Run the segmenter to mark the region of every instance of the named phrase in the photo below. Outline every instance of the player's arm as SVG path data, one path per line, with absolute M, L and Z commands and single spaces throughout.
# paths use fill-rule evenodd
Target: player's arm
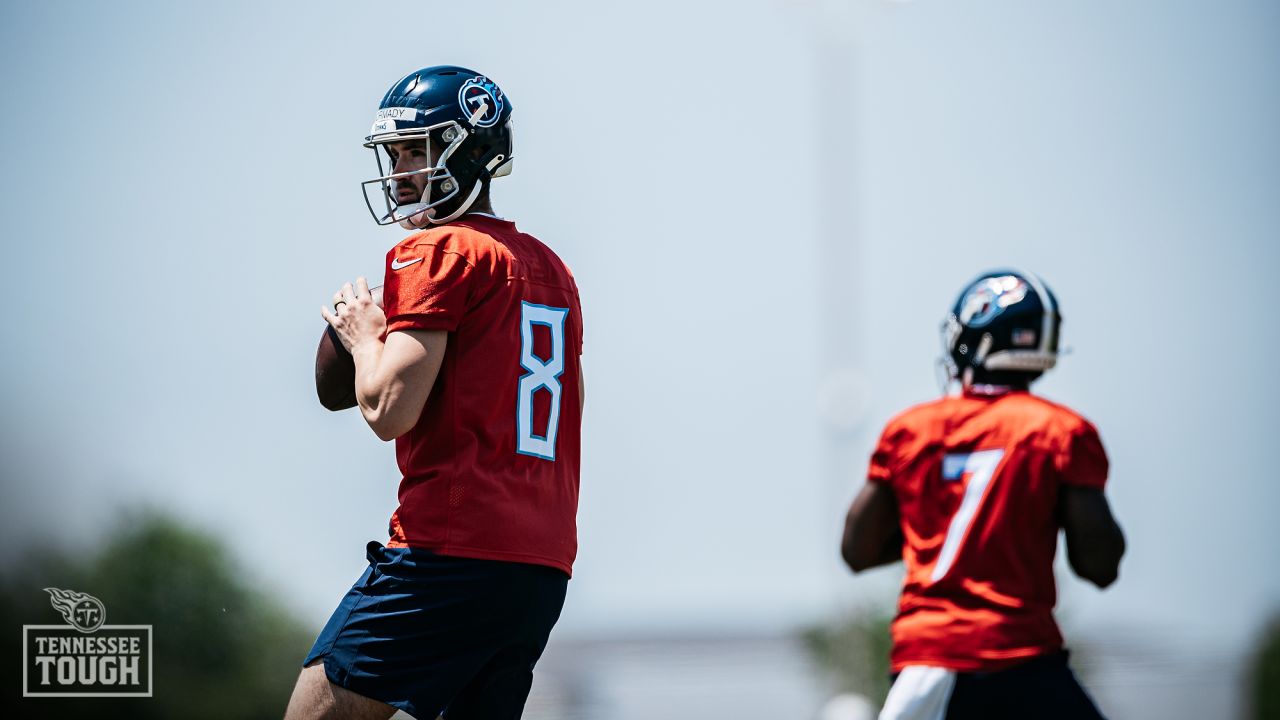
M 1060 522 L 1065 532 L 1068 563 L 1076 574 L 1103 589 L 1117 580 L 1119 564 L 1125 550 L 1125 539 L 1101 488 L 1062 484 L 1059 493 L 1059 506 Z
M 896 498 L 888 482 L 868 482 L 852 503 L 847 514 L 841 546 L 842 556 L 846 563 L 855 573 L 901 560 L 903 543 L 899 520 L 899 512 Z
M 348 283 L 341 291 L 340 309 L 334 313 L 322 307 L 322 314 L 335 330 L 354 359 L 356 400 L 365 419 L 380 439 L 391 440 L 407 432 L 417 423 L 440 368 L 447 343 L 447 332 L 443 330 L 405 330 L 386 333 L 386 319 L 381 309 L 374 304 L 364 278 L 358 278 L 354 288 Z
M 418 422 L 441 365 L 449 334 L 442 330 L 403 330 L 389 333 L 384 343 L 376 340 L 355 347 L 352 352 L 356 368 L 356 396 L 362 415 L 378 437 L 385 441 L 394 439 L 408 432 Z

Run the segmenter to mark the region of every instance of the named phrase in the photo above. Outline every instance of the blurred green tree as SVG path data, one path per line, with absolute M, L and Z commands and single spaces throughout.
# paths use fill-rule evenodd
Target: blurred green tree
M 48 544 L 34 543 L 23 562 L 0 576 L 0 619 L 10 640 L 0 657 L 10 687 L 7 717 L 149 718 L 226 719 L 280 718 L 304 656 L 314 636 L 237 566 L 219 540 L 154 511 L 125 516 L 98 551 L 84 558 L 54 550 Z M 154 698 L 22 698 L 19 687 L 22 671 L 21 624 L 59 624 L 63 620 L 50 605 L 45 586 L 87 592 L 104 602 L 108 624 L 149 624 L 153 626 Z
M 883 703 L 889 688 L 889 657 L 892 643 L 888 629 L 893 617 L 892 608 L 867 606 L 852 608 L 830 623 L 805 629 L 801 634 L 801 639 L 811 659 L 828 677 L 836 692 L 850 692 L 859 694 L 878 706 Z
M 1276 615 L 1269 623 L 1259 640 L 1249 671 L 1250 699 L 1253 709 L 1252 717 L 1258 720 L 1280 720 L 1280 615 Z

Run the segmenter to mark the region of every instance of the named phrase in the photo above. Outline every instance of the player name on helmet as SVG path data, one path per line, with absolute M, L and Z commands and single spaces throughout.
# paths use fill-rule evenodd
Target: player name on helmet
M 376 114 L 376 120 L 387 120 L 385 119 L 411 121 L 416 120 L 417 108 L 398 107 L 380 108 Z

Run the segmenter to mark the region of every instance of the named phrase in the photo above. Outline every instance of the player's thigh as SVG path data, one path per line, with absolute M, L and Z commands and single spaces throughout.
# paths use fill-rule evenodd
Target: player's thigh
M 304 668 L 299 676 L 285 714 L 285 720 L 385 720 L 396 712 L 394 707 L 358 694 L 329 682 L 322 662 L 317 661 Z

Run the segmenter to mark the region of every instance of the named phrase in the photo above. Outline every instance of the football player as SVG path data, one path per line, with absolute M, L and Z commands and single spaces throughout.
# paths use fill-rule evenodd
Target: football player
M 943 326 L 944 362 L 951 382 L 958 382 L 961 392 L 910 409 L 889 421 L 871 458 L 867 483 L 849 508 L 842 543 L 842 556 L 854 572 L 903 559 L 907 567 L 897 614 L 893 622 L 891 665 L 895 677 L 880 720 L 928 720 L 1102 717 L 1069 668 L 1063 641 L 1052 614 L 1056 596 L 1053 567 L 1059 529 L 1065 530 L 1068 562 L 1076 574 L 1103 589 L 1115 581 L 1125 544 L 1104 493 L 1109 465 L 1095 426 L 1070 409 L 1031 394 L 1029 384 L 1056 364 L 1060 321 L 1058 302 L 1043 281 L 1029 272 L 987 272 L 965 288 Z
M 381 102 L 365 145 L 377 156 L 380 176 L 364 183 L 367 204 L 379 225 L 395 223 L 413 232 L 387 253 L 381 308 L 362 277 L 344 286 L 321 313 L 354 361 L 354 402 L 377 437 L 394 441 L 401 478 L 387 543 L 368 543 L 368 566 L 344 598 L 309 652 L 286 713 L 288 718 L 387 718 L 398 708 L 420 718 L 511 719 L 521 716 L 534 669 L 561 610 L 575 555 L 581 412 L 584 393 L 580 361 L 583 327 L 577 287 L 570 271 L 551 249 L 494 212 L 489 196 L 491 179 L 509 174 L 512 162 L 511 101 L 491 79 L 466 68 L 439 65 L 412 72 L 393 85 Z M 326 407 L 340 407 L 348 387 L 319 388 Z

